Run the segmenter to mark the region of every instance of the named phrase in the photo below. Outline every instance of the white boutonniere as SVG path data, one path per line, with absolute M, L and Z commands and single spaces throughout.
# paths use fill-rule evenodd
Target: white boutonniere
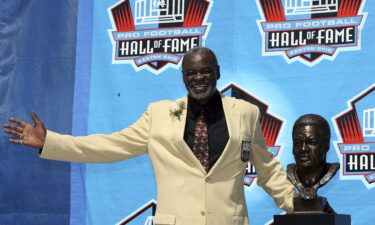
M 179 102 L 174 102 L 170 105 L 169 109 L 170 115 L 172 119 L 177 118 L 179 121 L 181 116 L 181 115 L 183 111 L 184 110 L 186 109 L 185 102 L 181 101 Z

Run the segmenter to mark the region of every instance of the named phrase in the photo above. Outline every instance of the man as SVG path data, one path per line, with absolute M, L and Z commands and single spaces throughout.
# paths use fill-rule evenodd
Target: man
M 308 114 L 300 117 L 294 124 L 292 133 L 293 139 L 293 153 L 296 163 L 297 164 L 289 164 L 287 168 L 288 179 L 295 185 L 299 193 L 299 198 L 306 200 L 313 200 L 319 198 L 317 195 L 317 189 L 326 184 L 335 174 L 339 168 L 339 163 L 330 164 L 326 162 L 326 155 L 330 146 L 330 130 L 328 122 L 321 116 L 314 114 Z M 333 212 L 332 208 L 326 203 L 322 203 L 320 207 L 322 211 L 329 212 Z M 299 206 L 297 203 L 296 205 L 297 209 Z
M 158 206 L 154 221 L 155 224 L 198 225 L 248 225 L 248 218 L 244 194 L 243 179 L 247 161 L 253 162 L 258 174 L 258 182 L 275 200 L 278 206 L 289 212 L 293 212 L 293 187 L 287 180 L 281 166 L 267 149 L 258 123 L 259 111 L 255 106 L 243 101 L 220 95 L 216 88 L 216 83 L 220 76 L 220 69 L 215 54 L 207 48 L 195 48 L 186 53 L 182 63 L 183 80 L 188 91 L 188 96 L 174 101 L 162 101 L 150 104 L 147 110 L 137 122 L 122 131 L 108 135 L 92 135 L 84 137 L 76 137 L 61 135 L 45 129 L 41 121 L 32 113 L 35 127 L 15 118 L 11 118 L 17 125 L 4 124 L 5 132 L 16 136 L 10 142 L 42 149 L 41 158 L 80 162 L 111 162 L 125 159 L 148 152 L 154 169 L 157 183 Z

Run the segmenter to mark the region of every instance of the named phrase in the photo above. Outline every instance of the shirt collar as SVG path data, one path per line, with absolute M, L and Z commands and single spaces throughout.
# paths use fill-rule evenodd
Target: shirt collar
M 209 121 L 214 121 L 223 111 L 223 107 L 221 98 L 221 94 L 217 91 L 216 91 L 208 102 L 201 104 L 199 103 L 188 95 L 188 110 L 193 118 L 197 118 L 200 114 L 203 109 L 208 120 Z

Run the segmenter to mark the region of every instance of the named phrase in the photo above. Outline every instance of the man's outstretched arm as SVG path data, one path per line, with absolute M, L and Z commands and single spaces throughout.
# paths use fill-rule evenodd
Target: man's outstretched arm
M 151 125 L 150 112 L 152 107 L 150 107 L 141 117 L 137 122 L 121 131 L 110 134 L 96 134 L 76 137 L 69 135 L 64 135 L 53 132 L 46 129 L 41 121 L 40 121 L 33 112 L 32 115 L 35 125 L 29 124 L 21 120 L 14 118 L 9 119 L 15 124 L 4 124 L 4 131 L 13 136 L 9 141 L 12 143 L 25 145 L 39 149 L 43 149 L 41 153 L 41 158 L 74 162 L 110 162 L 123 160 L 147 152 L 149 133 Z

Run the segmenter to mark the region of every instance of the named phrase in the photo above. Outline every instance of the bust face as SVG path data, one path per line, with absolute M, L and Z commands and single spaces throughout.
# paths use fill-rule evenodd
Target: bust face
M 326 154 L 329 147 L 329 142 L 327 147 L 327 141 L 322 136 L 320 131 L 319 133 L 319 128 L 315 126 L 307 125 L 299 127 L 294 131 L 293 136 L 293 154 L 298 168 L 311 169 L 317 169 L 322 165 L 326 164 Z

